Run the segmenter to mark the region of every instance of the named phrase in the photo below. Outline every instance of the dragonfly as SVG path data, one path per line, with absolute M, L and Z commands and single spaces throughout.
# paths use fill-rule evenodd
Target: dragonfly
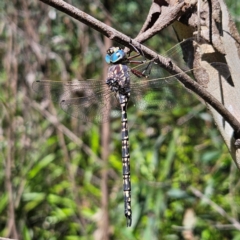
M 109 67 L 106 81 L 92 79 L 80 81 L 77 80 L 64 82 L 62 81 L 40 80 L 35 81 L 32 87 L 34 91 L 43 95 L 51 99 L 59 104 L 63 111 L 74 117 L 78 118 L 85 122 L 92 121 L 99 123 L 109 121 L 112 117 L 121 115 L 122 163 L 123 186 L 124 206 L 124 211 L 127 222 L 127 226 L 130 227 L 132 223 L 131 194 L 130 163 L 129 136 L 128 128 L 127 105 L 131 99 L 137 107 L 144 109 L 147 102 L 152 100 L 146 99 L 142 100 L 143 96 L 148 92 L 156 92 L 160 94 L 163 89 L 167 89 L 179 85 L 175 75 L 164 76 L 167 73 L 156 64 L 154 59 L 150 60 L 134 61 L 134 58 L 125 53 L 123 49 L 119 47 L 112 47 L 107 50 L 105 60 L 110 65 Z M 194 39 L 188 39 L 181 42 L 167 52 L 165 56 L 170 58 L 184 71 L 190 75 L 195 69 L 185 63 L 192 58 L 189 49 L 194 47 Z M 176 100 L 165 95 L 166 99 L 158 105 L 164 109 L 169 109 L 173 107 Z M 212 64 L 216 68 L 227 78 L 227 71 L 223 71 L 222 65 Z M 110 116 L 109 113 L 110 108 L 114 108 L 119 110 L 112 110 Z M 140 50 L 136 49 L 138 57 L 140 54 Z M 133 63 L 138 64 L 133 67 L 129 67 Z M 180 91 L 184 90 L 181 85 Z M 108 101 L 112 104 L 107 104 Z

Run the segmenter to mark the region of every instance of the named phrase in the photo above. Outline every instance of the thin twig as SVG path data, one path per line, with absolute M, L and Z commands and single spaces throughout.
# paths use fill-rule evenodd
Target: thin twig
M 175 3 L 171 6 L 170 4 L 167 8 L 162 6 L 165 4 L 162 5 L 161 9 L 158 9 L 160 4 L 162 3 L 156 3 L 154 0 L 150 9 L 149 14 L 145 22 L 143 27 L 138 35 L 135 39 L 135 40 L 139 42 L 143 42 L 149 39 L 155 35 L 159 32 L 164 29 L 170 25 L 175 21 L 183 14 L 183 13 L 182 9 L 184 5 L 187 10 L 187 8 L 186 4 L 184 1 L 180 3 L 176 4 Z M 156 7 L 159 12 L 159 16 L 156 20 L 152 27 L 151 25 L 153 20 L 156 13 L 154 9 L 156 9 Z M 187 7 L 191 7 L 190 3 Z M 150 28 L 148 27 L 151 26 Z
M 230 216 L 229 215 L 225 210 L 210 199 L 207 197 L 205 195 L 195 188 L 191 186 L 189 189 L 194 195 L 200 198 L 210 205 L 214 210 L 218 212 L 221 216 L 225 217 L 228 221 L 232 223 L 235 228 L 235 229 L 240 230 L 240 222 L 239 222 L 234 218 Z
M 19 239 L 6 238 L 0 237 L 0 240 L 17 240 Z
M 94 158 L 94 160 L 99 162 L 100 164 L 102 161 L 88 146 L 84 144 L 80 138 L 79 138 L 71 131 L 66 127 L 60 123 L 57 117 L 52 115 L 46 110 L 42 109 L 39 104 L 34 101 L 32 101 L 31 104 L 37 111 L 41 112 L 42 115 L 52 124 L 61 131 L 78 146 L 83 148 L 83 149 L 86 153 Z

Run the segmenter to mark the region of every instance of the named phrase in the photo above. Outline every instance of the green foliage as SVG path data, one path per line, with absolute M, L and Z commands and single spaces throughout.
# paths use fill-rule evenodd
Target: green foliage
M 240 7 L 240 3 L 239 1 L 227 0 L 225 2 L 228 7 L 228 11 L 230 12 L 231 16 L 235 22 L 238 29 L 239 31 L 240 27 L 239 21 Z
M 59 106 L 54 107 L 51 103 L 39 100 L 31 88 L 32 81 L 42 78 L 67 80 L 89 78 L 98 78 L 102 75 L 103 59 L 100 49 L 102 38 L 92 30 L 60 12 L 37 1 L 21 1 L 16 5 L 10 1 L 0 2 L 0 59 L 0 158 L 1 169 L 0 174 L 0 236 L 8 236 L 8 223 L 13 220 L 21 239 L 54 239 L 74 240 L 94 239 L 100 228 L 102 213 L 101 197 L 102 171 L 108 170 L 109 212 L 111 239 L 183 239 L 183 223 L 187 210 L 191 209 L 196 216 L 190 220 L 194 223 L 193 234 L 199 239 L 240 239 L 240 234 L 229 220 L 213 208 L 207 201 L 196 196 L 191 190 L 192 186 L 200 191 L 235 219 L 239 219 L 239 187 L 238 172 L 226 148 L 207 111 L 194 97 L 182 88 L 170 88 L 160 94 L 156 92 L 146 94 L 143 99 L 144 108 L 136 109 L 132 104 L 129 108 L 133 224 L 132 228 L 127 228 L 123 210 L 121 147 L 120 134 L 120 120 L 116 119 L 111 122 L 111 132 L 110 153 L 107 165 L 100 159 L 102 150 L 101 145 L 100 126 L 94 123 L 83 124 L 80 120 L 71 118 L 60 111 Z M 133 37 L 138 33 L 152 1 L 135 1 L 109 1 L 108 9 L 111 13 L 114 27 Z M 161 38 L 156 36 L 145 44 L 160 52 L 170 48 L 176 43 L 173 31 L 169 29 L 163 33 Z M 73 0 L 72 4 L 105 21 L 105 9 L 99 2 L 79 1 Z M 176 104 L 168 110 L 168 91 L 172 91 Z M 49 111 L 52 116 L 47 116 L 43 110 Z M 36 106 L 35 98 L 41 105 Z M 64 131 L 63 125 L 71 132 Z M 14 215 L 9 210 L 13 207 Z M 75 134 L 78 140 L 70 135 Z

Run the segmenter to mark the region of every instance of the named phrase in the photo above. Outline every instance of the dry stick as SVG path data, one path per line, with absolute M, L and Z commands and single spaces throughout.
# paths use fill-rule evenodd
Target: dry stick
M 42 115 L 52 124 L 62 132 L 77 145 L 83 148 L 84 151 L 89 155 L 93 157 L 95 161 L 102 162 L 102 160 L 98 157 L 93 152 L 88 146 L 83 143 L 81 139 L 80 139 L 71 131 L 68 128 L 61 124 L 57 118 L 49 113 L 48 111 L 41 108 L 39 104 L 34 101 L 30 103 L 37 111 L 41 112 Z
M 166 8 L 161 8 L 160 5 L 162 4 L 159 4 L 154 1 L 153 1 L 152 5 L 150 8 L 149 13 L 145 22 L 142 29 L 141 30 L 135 40 L 139 42 L 143 42 L 152 37 L 170 25 L 180 17 L 187 9 L 191 7 L 191 5 L 184 2 L 172 5 L 173 6 L 170 5 Z M 153 16 L 156 12 L 156 7 L 160 15 L 155 22 L 154 25 L 149 28 L 149 26 L 153 20 L 154 16 Z M 185 11 L 182 11 L 183 7 L 184 6 Z
M 16 153 L 15 139 L 15 131 L 16 127 L 14 123 L 14 117 L 16 110 L 16 102 L 18 101 L 13 100 L 17 95 L 17 82 L 18 76 L 17 59 L 16 57 L 18 53 L 18 46 L 14 43 L 17 37 L 16 28 L 15 26 L 9 29 L 9 34 L 8 41 L 6 45 L 6 51 L 11 54 L 7 54 L 7 61 L 5 61 L 6 73 L 8 77 L 7 86 L 7 95 L 9 99 L 11 98 L 12 100 L 9 105 L 8 126 L 6 129 L 7 151 L 6 153 L 7 155 L 5 163 L 6 167 L 5 172 L 6 170 L 5 188 L 7 192 L 8 199 L 7 206 L 7 220 L 5 233 L 7 236 L 11 236 L 15 238 L 19 238 L 17 226 L 16 219 L 14 192 L 14 185 L 12 181 L 12 167 L 14 163 L 14 157 Z M 16 15 L 15 12 L 12 16 L 11 20 L 15 19 Z
M 103 160 L 103 168 L 101 171 L 101 193 L 102 191 L 101 202 L 102 216 L 100 221 L 98 221 L 98 231 L 100 231 L 101 238 L 107 240 L 111 239 L 110 238 L 110 234 L 109 213 L 109 199 L 108 178 L 108 161 L 110 153 L 110 122 L 106 121 L 102 126 L 101 131 L 102 136 L 101 137 L 101 145 L 102 149 L 101 153 L 101 157 Z M 106 99 L 105 105 L 106 104 L 107 105 L 106 110 L 107 108 L 107 115 L 110 116 L 110 108 L 111 104 L 110 99 Z M 104 44 L 106 49 L 110 47 L 111 43 L 110 39 L 106 38 L 104 38 Z M 105 63 L 103 67 L 103 75 L 106 79 L 108 70 L 107 63 Z M 105 22 L 110 24 L 110 19 L 106 18 Z M 106 94 L 107 89 L 104 89 L 104 94 Z
M 240 230 L 240 223 L 234 218 L 228 215 L 228 214 L 225 210 L 208 198 L 198 190 L 195 188 L 191 186 L 189 189 L 193 194 L 206 202 L 215 210 L 221 215 L 230 221 L 237 230 Z
M 0 240 L 17 240 L 19 239 L 6 238 L 0 237 Z
M 175 77 L 187 88 L 194 92 L 203 99 L 217 111 L 231 126 L 235 131 L 236 134 L 240 134 L 240 124 L 236 118 L 215 98 L 207 91 L 179 68 L 169 59 L 157 54 L 153 51 L 146 47 L 141 44 L 141 49 L 145 56 L 150 59 L 154 58 L 158 59 L 158 64 L 165 69 L 170 73 L 174 75 L 179 74 Z M 140 47 L 140 43 L 136 42 L 136 41 L 101 22 L 86 13 L 67 3 L 61 0 L 39 0 L 55 8 L 84 23 L 91 27 L 100 32 L 109 38 L 122 44 L 132 49 L 132 47 L 129 43 L 138 48 Z

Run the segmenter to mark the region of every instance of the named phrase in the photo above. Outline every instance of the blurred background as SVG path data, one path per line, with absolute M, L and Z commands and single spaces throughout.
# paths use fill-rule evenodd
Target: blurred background
M 106 144 L 101 137 L 104 127 L 94 122 L 85 123 L 64 113 L 59 106 L 40 98 L 32 89 L 32 83 L 38 79 L 49 79 L 63 81 L 77 79 L 104 79 L 106 66 L 104 60 L 107 47 L 113 44 L 96 31 L 53 8 L 36 0 L 0 0 L 0 7 L 0 165 L 0 236 L 18 239 L 64 239 L 68 240 L 87 239 L 164 239 L 171 240 L 184 239 L 188 240 L 201 239 L 240 239 L 240 224 L 238 220 L 240 213 L 240 187 L 239 174 L 208 111 L 198 99 L 184 89 L 174 92 L 177 104 L 170 110 L 160 109 L 161 96 L 157 95 L 144 110 L 136 110 L 133 105 L 129 108 L 133 225 L 127 229 L 123 209 L 120 119 L 113 119 L 105 129 L 109 137 Z M 151 1 L 99 0 L 86 1 L 68 0 L 67 2 L 134 38 L 138 33 L 147 16 Z M 164 53 L 178 42 L 171 26 L 144 44 L 160 53 Z M 235 0 L 225 1 L 239 29 L 240 2 Z

